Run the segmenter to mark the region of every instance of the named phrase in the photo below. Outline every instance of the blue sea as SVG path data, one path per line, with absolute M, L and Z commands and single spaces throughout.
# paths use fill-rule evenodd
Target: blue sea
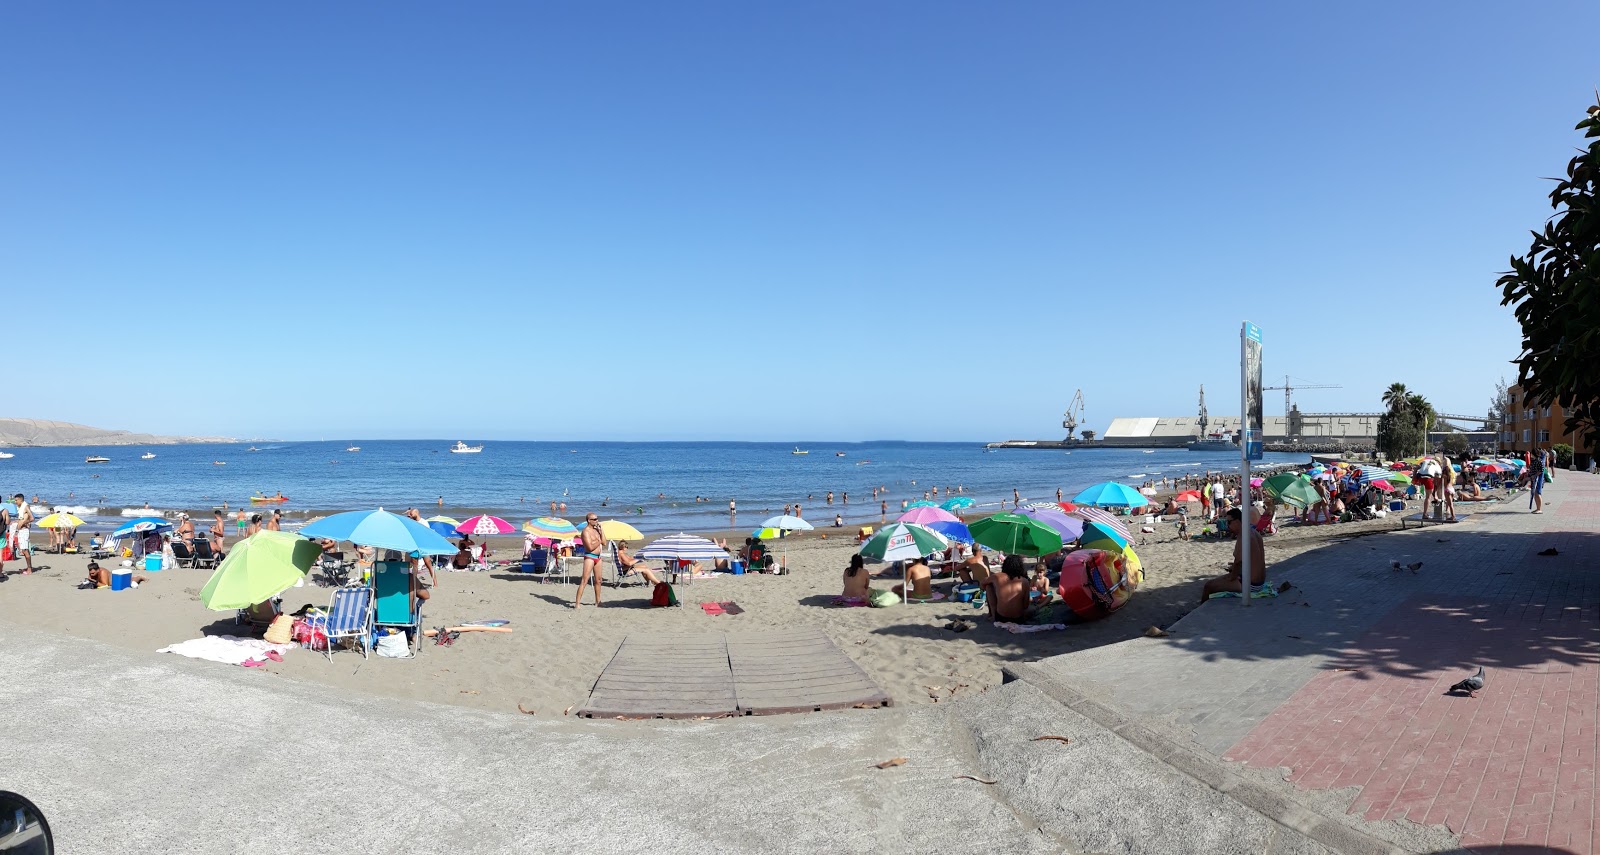
M 485 511 L 515 522 L 550 514 L 550 502 L 565 502 L 569 519 L 593 510 L 651 532 L 728 528 L 728 500 L 737 500 L 740 526 L 753 525 L 797 501 L 813 524 L 826 525 L 840 512 L 847 522 L 879 519 L 879 504 L 870 497 L 873 486 L 886 487 L 891 512 L 933 487 L 962 489 L 982 507 L 1009 501 L 1014 488 L 1026 499 L 1054 499 L 1058 487 L 1069 498 L 1091 484 L 1111 479 L 1133 484 L 1195 472 L 1238 470 L 1239 456 L 1174 449 L 985 450 L 979 443 L 801 443 L 807 454 L 796 455 L 792 444 L 721 442 L 615 443 L 488 442 L 480 454 L 450 454 L 450 442 L 427 440 L 383 441 L 358 441 L 360 452 L 346 452 L 347 442 L 293 442 L 219 445 L 11 448 L 15 458 L 0 460 L 0 491 L 41 497 L 50 507 L 69 507 L 97 528 L 152 509 L 209 513 L 211 508 L 248 506 L 252 494 L 285 495 L 291 500 L 282 506 L 289 525 L 337 510 L 419 507 L 426 515 L 442 513 L 458 518 Z M 1306 462 L 1306 455 L 1268 454 L 1264 464 Z M 87 464 L 88 454 L 111 458 L 109 463 Z

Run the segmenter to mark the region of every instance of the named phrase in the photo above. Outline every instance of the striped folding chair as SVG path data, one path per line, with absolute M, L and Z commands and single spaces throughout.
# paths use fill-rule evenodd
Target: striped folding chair
M 368 657 L 372 637 L 374 596 L 372 587 L 357 586 L 333 588 L 325 626 L 327 641 L 326 654 L 330 661 L 335 642 L 339 639 L 350 638 L 358 641 L 364 659 Z

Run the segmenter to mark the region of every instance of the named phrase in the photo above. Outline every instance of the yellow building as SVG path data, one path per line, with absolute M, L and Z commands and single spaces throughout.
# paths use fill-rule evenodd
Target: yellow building
M 1574 463 L 1579 469 L 1586 468 L 1593 450 L 1589 443 L 1581 441 L 1580 437 L 1566 431 L 1564 410 L 1558 403 L 1538 408 L 1525 401 L 1520 385 L 1509 388 L 1510 406 L 1506 423 L 1501 429 L 1500 448 L 1517 453 L 1564 443 L 1574 448 Z

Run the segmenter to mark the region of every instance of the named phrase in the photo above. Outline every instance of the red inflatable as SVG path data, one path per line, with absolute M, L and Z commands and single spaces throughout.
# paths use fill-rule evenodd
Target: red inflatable
M 1059 592 L 1065 604 L 1080 618 L 1091 620 L 1110 614 L 1123 606 L 1130 598 L 1143 576 L 1136 559 L 1130 561 L 1125 555 L 1096 549 L 1080 549 L 1066 555 L 1059 578 Z

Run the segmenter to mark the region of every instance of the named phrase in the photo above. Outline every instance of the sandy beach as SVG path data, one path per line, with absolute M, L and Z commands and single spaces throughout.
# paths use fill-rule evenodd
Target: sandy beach
M 790 569 L 789 575 L 719 575 L 678 585 L 679 608 L 650 608 L 647 587 L 604 588 L 602 608 L 571 608 L 575 586 L 522 575 L 509 567 L 488 572 L 443 572 L 423 617 L 429 627 L 490 618 L 506 618 L 515 631 L 508 634 L 467 633 L 448 648 L 426 643 L 417 660 L 363 659 L 357 651 L 337 651 L 330 663 L 321 653 L 298 649 L 258 670 L 261 679 L 301 680 L 370 695 L 424 700 L 504 712 L 522 709 L 541 717 L 559 717 L 586 699 L 590 688 L 625 636 L 638 632 L 756 631 L 807 626 L 820 628 L 900 704 L 931 703 L 982 691 L 1000 682 L 1002 662 L 1027 661 L 1140 636 L 1149 626 L 1168 626 L 1196 605 L 1201 580 L 1219 574 L 1231 556 L 1232 543 L 1178 541 L 1175 523 L 1158 523 L 1154 534 L 1143 534 L 1139 549 L 1147 576 L 1129 605 L 1107 618 L 1061 630 L 1016 635 L 993 626 L 966 603 L 939 602 L 880 609 L 830 606 L 856 541 L 837 529 L 800 534 L 772 543 Z M 21 562 L 8 563 L 0 594 L 0 610 L 18 624 L 109 643 L 156 656 L 159 648 L 202 635 L 234 633 L 232 614 L 205 610 L 196 597 L 211 570 L 176 569 L 152 574 L 136 590 L 76 590 L 88 557 L 40 554 L 34 562 L 48 568 L 24 577 Z M 1398 529 L 1396 516 L 1378 520 L 1325 526 L 1288 526 L 1266 540 L 1270 563 L 1328 543 Z M 330 591 L 309 581 L 282 594 L 285 612 L 327 603 Z M 737 602 L 743 614 L 711 616 L 698 606 L 701 602 Z M 954 618 L 970 618 L 977 628 L 958 634 L 942 627 Z M 501 556 L 519 553 L 520 540 L 498 539 L 494 546 Z M 197 668 L 225 668 L 222 664 L 195 662 Z M 883 589 L 896 581 L 884 578 L 873 585 Z

